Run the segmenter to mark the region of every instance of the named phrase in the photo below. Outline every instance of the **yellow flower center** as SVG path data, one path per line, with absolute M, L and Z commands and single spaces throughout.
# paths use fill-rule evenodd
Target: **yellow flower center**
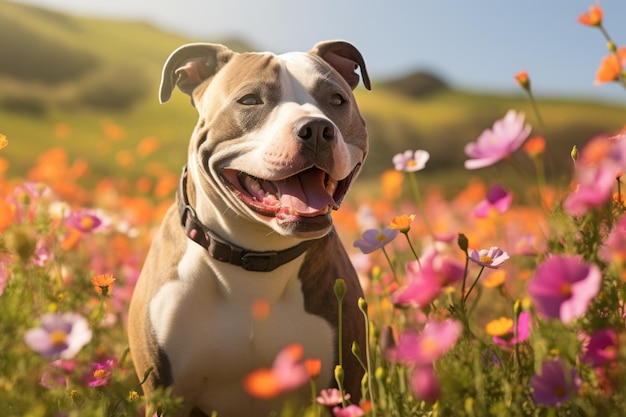
M 480 258 L 480 261 L 483 263 L 490 264 L 494 261 L 493 260 L 490 256 L 486 255 L 482 255 Z
M 94 379 L 95 378 L 99 380 L 105 379 L 106 375 L 106 374 L 105 370 L 99 369 L 98 369 L 93 372 Z
M 94 219 L 88 216 L 84 216 L 86 217 L 82 217 L 80 221 L 81 226 L 86 230 L 90 230 L 94 228 L 95 223 Z
M 414 160 L 409 160 L 406 165 L 408 166 L 406 167 L 413 167 L 417 165 L 416 161 Z
M 433 337 L 427 337 L 422 340 L 421 345 L 420 345 L 423 351 L 424 352 L 428 354 L 435 352 L 437 350 L 438 344 L 437 339 Z
M 383 233 L 381 233 L 376 236 L 376 240 L 380 242 L 384 241 L 387 237 L 387 235 Z
M 58 347 L 65 345 L 66 343 L 67 338 L 67 334 L 62 330 L 55 330 L 50 334 L 50 338 L 53 345 L 53 346 Z
M 559 290 L 560 294 L 565 297 L 567 297 L 571 296 L 572 293 L 571 284 L 567 283 L 563 283 L 560 287 Z

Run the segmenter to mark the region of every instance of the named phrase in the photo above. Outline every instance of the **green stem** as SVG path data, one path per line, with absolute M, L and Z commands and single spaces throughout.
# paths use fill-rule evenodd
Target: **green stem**
M 392 273 L 394 277 L 395 282 L 399 282 L 395 269 L 394 265 L 392 261 L 384 247 L 384 245 L 381 249 L 387 261 L 390 266 Z
M 480 277 L 482 274 L 485 268 L 484 266 L 481 266 L 481 268 L 477 276 L 470 287 L 467 293 L 467 294 L 464 295 L 464 305 L 472 291 L 478 282 Z
M 422 268 L 420 260 L 418 255 L 416 252 L 408 235 L 408 232 L 401 232 L 404 234 L 407 241 L 409 245 L 411 251 L 418 264 L 420 269 Z
M 413 194 L 417 204 L 417 208 L 423 220 L 425 226 L 430 236 L 434 235 L 430 226 L 429 222 L 422 204 L 421 196 L 417 180 L 417 176 L 415 172 L 411 172 L 409 176 L 410 181 Z

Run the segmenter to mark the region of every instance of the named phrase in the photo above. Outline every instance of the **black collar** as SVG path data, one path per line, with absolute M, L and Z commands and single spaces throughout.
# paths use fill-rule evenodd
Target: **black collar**
M 269 272 L 293 260 L 305 252 L 313 244 L 312 240 L 304 241 L 297 245 L 281 251 L 270 251 L 258 252 L 245 249 L 230 243 L 211 232 L 197 217 L 195 210 L 190 204 L 187 193 L 187 182 L 188 174 L 186 164 L 182 171 L 177 197 L 177 204 L 181 223 L 187 236 L 192 240 L 207 250 L 210 255 L 217 260 L 239 266 L 248 271 Z

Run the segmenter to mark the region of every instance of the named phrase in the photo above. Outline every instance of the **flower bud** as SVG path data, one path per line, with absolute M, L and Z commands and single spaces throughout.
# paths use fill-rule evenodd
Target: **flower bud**
M 334 287 L 334 292 L 336 296 L 340 303 L 342 301 L 347 291 L 347 288 L 344 279 L 336 279 Z

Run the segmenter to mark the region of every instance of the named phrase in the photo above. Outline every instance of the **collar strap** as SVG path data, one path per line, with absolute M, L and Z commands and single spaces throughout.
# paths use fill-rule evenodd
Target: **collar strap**
M 189 238 L 207 250 L 214 259 L 241 267 L 246 270 L 260 272 L 269 272 L 295 259 L 306 251 L 314 241 L 304 241 L 297 245 L 281 251 L 267 251 L 259 252 L 245 249 L 230 243 L 211 232 L 197 217 L 195 210 L 190 204 L 187 193 L 187 183 L 188 173 L 186 164 L 182 171 L 177 197 L 177 204 L 182 227 Z

